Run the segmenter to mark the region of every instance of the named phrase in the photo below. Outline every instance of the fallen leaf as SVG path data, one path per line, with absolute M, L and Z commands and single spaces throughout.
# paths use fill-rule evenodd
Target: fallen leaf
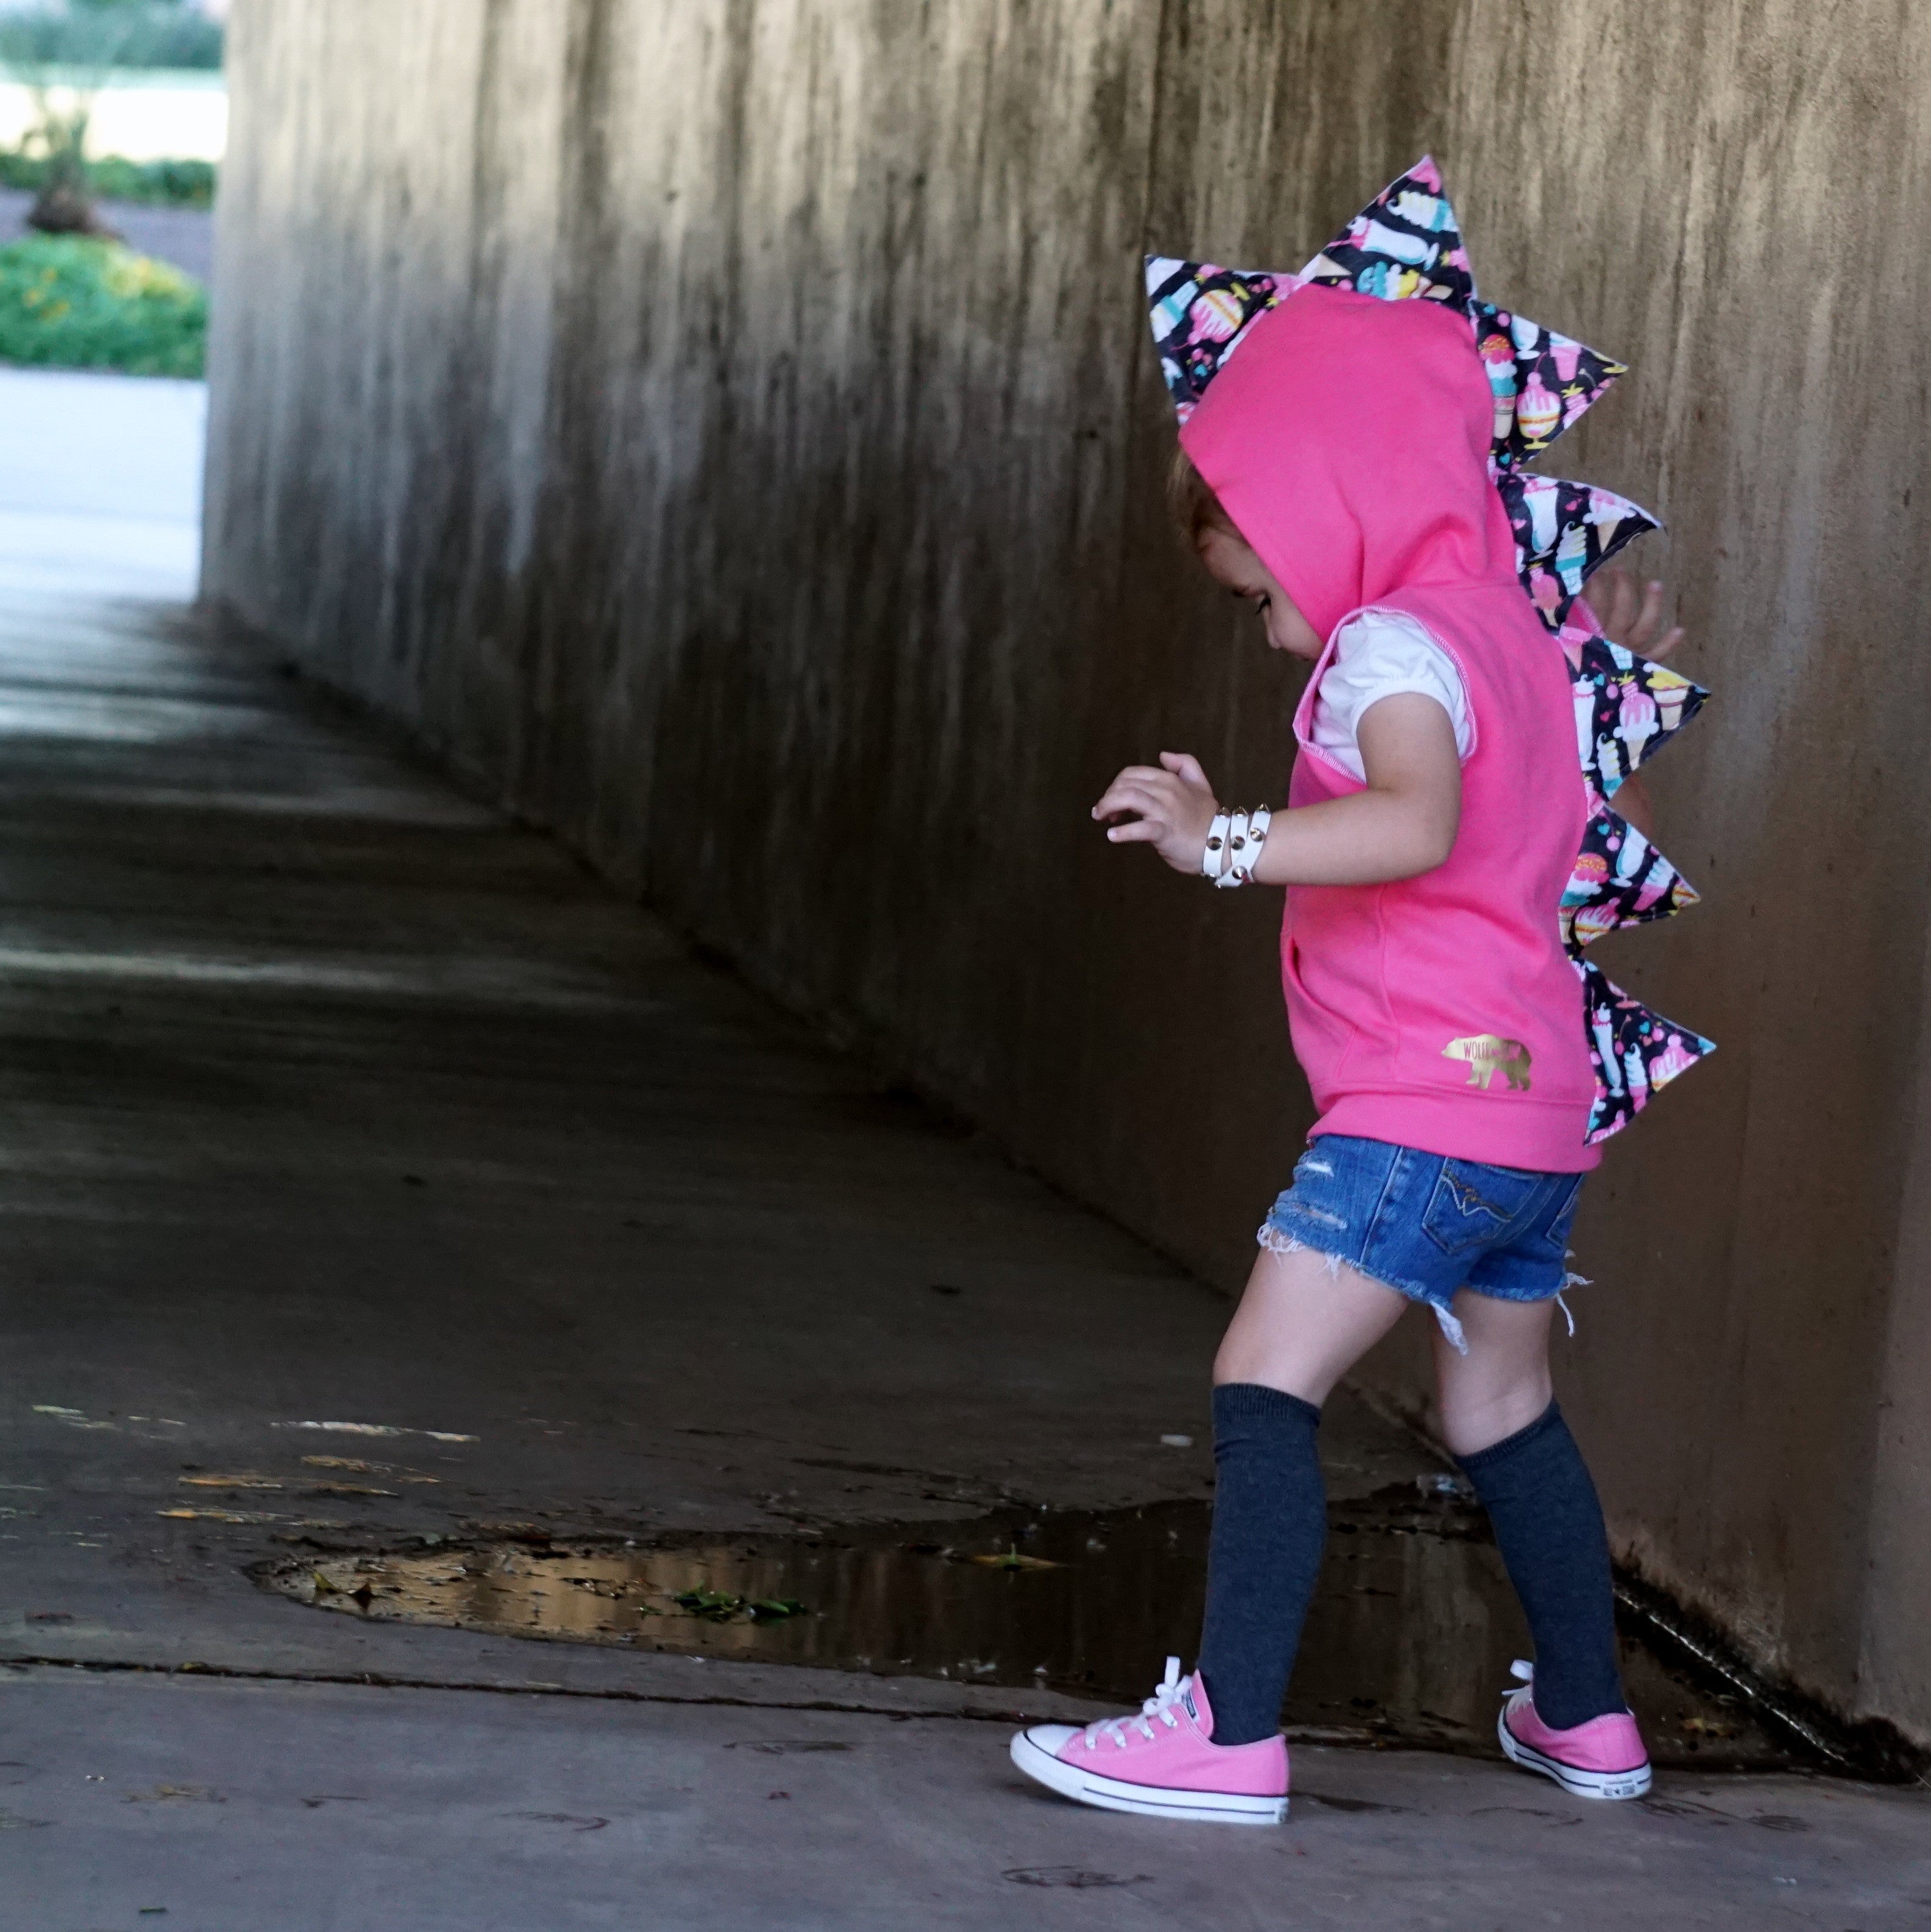
M 357 1473 L 389 1473 L 392 1466 L 356 1458 L 317 1454 L 304 1456 L 299 1460 L 308 1466 L 337 1469 Z
M 1011 1571 L 1045 1570 L 1062 1566 L 1054 1562 L 1019 1553 L 1014 1546 L 1002 1553 L 976 1553 L 969 1560 L 980 1566 Z
M 215 1488 L 279 1490 L 284 1486 L 281 1480 L 251 1473 L 229 1475 L 200 1475 L 184 1476 L 176 1478 L 179 1484 L 188 1486 Z
M 128 1793 L 125 1802 L 190 1802 L 206 1803 L 225 1803 L 225 1798 L 208 1786 L 161 1784 L 150 1791 Z
M 799 1600 L 784 1598 L 750 1599 L 741 1595 L 706 1588 L 680 1592 L 672 1600 L 689 1614 L 715 1622 L 731 1622 L 741 1615 L 756 1622 L 785 1618 L 805 1614 L 807 1607 Z

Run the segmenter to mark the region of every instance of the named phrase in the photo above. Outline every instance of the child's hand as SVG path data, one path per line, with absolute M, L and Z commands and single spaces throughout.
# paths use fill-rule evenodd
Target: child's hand
M 1685 634 L 1681 626 L 1665 626 L 1665 586 L 1660 580 L 1650 580 L 1639 592 L 1627 572 L 1618 566 L 1598 571 L 1584 596 L 1606 638 L 1638 655 L 1659 662 L 1666 659 L 1681 643 Z
M 1197 760 L 1190 754 L 1162 752 L 1160 767 L 1128 766 L 1120 772 L 1092 812 L 1095 820 L 1127 821 L 1110 824 L 1107 836 L 1110 842 L 1149 842 L 1169 865 L 1182 872 L 1197 872 L 1201 868 L 1208 835 L 1218 808 L 1213 790 Z

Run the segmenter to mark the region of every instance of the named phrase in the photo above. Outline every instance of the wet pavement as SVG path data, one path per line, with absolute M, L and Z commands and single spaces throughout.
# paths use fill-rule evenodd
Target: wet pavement
M 8 1932 L 158 1924 L 336 1932 L 371 1927 L 972 1925 L 1133 1911 L 1179 1926 L 1398 1922 L 1456 1928 L 1511 1922 L 1890 1928 L 1931 1910 L 1931 1805 L 1922 1794 L 1804 1776 L 1713 1778 L 1710 1767 L 1782 1751 L 1706 1688 L 1635 1677 L 1674 1760 L 1649 1806 L 1591 1810 L 1492 1761 L 1391 1748 L 1415 1742 L 1476 1748 L 1518 1632 L 1486 1542 L 1425 1449 L 1344 1395 L 1324 1431 L 1338 1534 L 1293 1714 L 1308 1739 L 1296 1756 L 1303 1796 L 1286 1832 L 1226 1835 L 1086 1814 L 1015 1782 L 1005 1726 L 1149 1684 L 1191 1637 L 1209 1462 L 1204 1381 L 1225 1303 L 752 997 L 534 833 L 473 803 L 377 730 L 284 675 L 247 640 L 210 638 L 150 580 L 86 568 L 85 427 L 116 420 L 110 388 L 35 393 L 67 410 L 69 551 L 38 550 L 47 512 L 0 500 L 1 1215 L 9 1237 L 0 1366 L 0 1822 Z
M 1132 1705 L 1146 1694 L 1147 1661 L 1200 1628 L 1210 1513 L 1205 1502 L 1193 1499 L 1105 1510 L 1002 1508 L 963 1522 L 827 1526 L 803 1534 L 557 1543 L 536 1536 L 475 1546 L 433 1536 L 416 1548 L 379 1554 L 329 1555 L 326 1537 L 309 1537 L 310 1552 L 259 1565 L 258 1580 L 302 1604 L 370 1623 L 405 1622 L 533 1640 L 997 1686 Z M 1479 1508 L 1426 1478 L 1351 1502 L 1333 1521 L 1332 1546 L 1305 1631 L 1285 1719 L 1293 1738 L 1381 1748 L 1408 1744 L 1492 1756 L 1497 1687 L 1528 1646 L 1512 1594 Z M 1705 1770 L 1829 1767 L 1804 1736 L 1651 1642 L 1638 1625 L 1626 1648 L 1629 1691 L 1658 1762 Z

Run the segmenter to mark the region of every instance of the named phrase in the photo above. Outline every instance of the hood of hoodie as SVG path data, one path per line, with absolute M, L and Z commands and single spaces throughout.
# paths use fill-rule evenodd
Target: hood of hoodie
M 1310 284 L 1256 322 L 1180 430 L 1182 446 L 1248 543 L 1324 640 L 1350 611 L 1404 590 L 1499 584 L 1510 590 L 1525 619 L 1532 614 L 1517 585 L 1514 534 L 1488 470 L 1494 410 L 1490 385 L 1466 317 L 1425 300 L 1392 301 Z

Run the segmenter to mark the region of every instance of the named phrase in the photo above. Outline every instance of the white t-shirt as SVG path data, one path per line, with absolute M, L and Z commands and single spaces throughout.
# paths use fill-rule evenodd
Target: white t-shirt
M 1433 698 L 1449 712 L 1459 755 L 1464 762 L 1472 751 L 1474 736 L 1462 676 L 1453 659 L 1415 619 L 1392 610 L 1370 610 L 1350 621 L 1338 634 L 1334 655 L 1321 678 L 1309 728 L 1313 744 L 1356 780 L 1366 780 L 1357 738 L 1359 721 L 1372 704 L 1392 694 L 1412 692 Z

